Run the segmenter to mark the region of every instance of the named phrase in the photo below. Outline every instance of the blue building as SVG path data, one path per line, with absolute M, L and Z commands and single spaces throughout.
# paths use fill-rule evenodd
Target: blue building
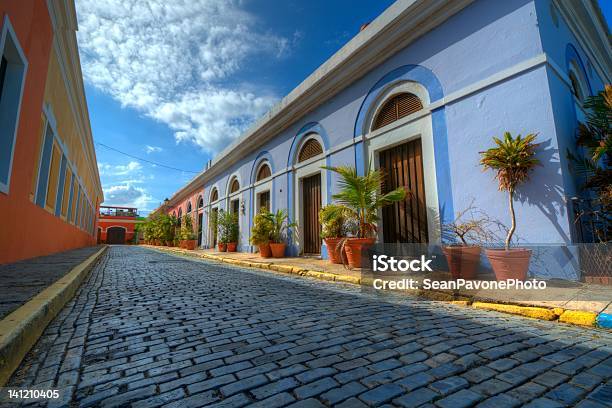
M 444 1 L 398 0 L 306 79 L 248 131 L 210 162 L 182 191 L 204 188 L 202 247 L 213 247 L 216 236 L 209 227 L 210 213 L 223 209 L 238 212 L 241 232 L 239 250 L 250 251 L 249 234 L 255 213 L 264 205 L 271 210 L 286 209 L 300 227 L 300 239 L 290 249 L 295 254 L 325 252 L 318 234 L 317 209 L 331 202 L 336 188 L 336 175 L 320 167 L 324 165 L 353 165 L 363 174 L 368 166 L 387 169 L 389 187 L 406 184 L 415 196 L 403 206 L 405 217 L 392 210 L 381 212 L 378 240 L 386 242 L 440 242 L 440 222 L 446 222 L 471 203 L 502 222 L 509 223 L 506 193 L 498 191 L 492 172 L 483 172 L 479 164 L 480 152 L 492 146 L 492 136 L 502 136 L 505 130 L 515 134 L 539 133 L 541 167 L 534 172 L 530 182 L 520 189 L 516 206 L 518 224 L 517 235 L 526 243 L 573 243 L 582 240 L 575 226 L 572 199 L 578 192 L 576 177 L 572 174 L 565 151 L 573 149 L 577 120 L 584 116 L 580 100 L 601 90 L 612 77 L 612 60 L 608 27 L 595 0 L 570 1 L 558 0 L 450 0 Z

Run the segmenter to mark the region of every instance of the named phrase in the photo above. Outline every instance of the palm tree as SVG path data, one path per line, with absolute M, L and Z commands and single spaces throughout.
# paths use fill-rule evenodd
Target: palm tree
M 377 209 L 404 200 L 406 197 L 407 191 L 402 186 L 390 192 L 383 194 L 379 191 L 384 180 L 383 174 L 378 170 L 369 170 L 365 176 L 359 176 L 355 168 L 350 166 L 331 167 L 325 166 L 323 168 L 334 172 L 340 175 L 340 179 L 338 182 L 341 191 L 333 196 L 337 203 L 347 208 L 350 216 L 357 221 L 358 227 L 358 238 L 366 238 L 372 236 L 376 231 L 376 223 L 378 219 Z
M 597 200 L 602 207 L 603 211 L 607 213 L 612 207 L 612 170 L 609 166 L 612 162 L 612 133 L 611 129 L 612 117 L 612 85 L 606 85 L 605 90 L 594 96 L 588 97 L 583 105 L 587 112 L 586 123 L 580 123 L 578 127 L 578 134 L 577 145 L 583 147 L 588 151 L 585 158 L 578 158 L 568 151 L 568 157 L 574 162 L 577 172 L 586 178 L 582 188 L 593 190 L 597 196 Z
M 519 134 L 515 139 L 509 132 L 505 132 L 503 140 L 495 137 L 493 139 L 497 146 L 480 153 L 482 156 L 480 163 L 485 169 L 491 169 L 497 172 L 495 178 L 499 181 L 499 191 L 508 191 L 509 207 L 511 218 L 511 227 L 508 231 L 505 242 L 505 249 L 509 250 L 511 240 L 516 228 L 516 219 L 513 202 L 514 198 L 514 194 L 517 186 L 527 181 L 530 173 L 540 162 L 535 156 L 535 152 L 539 144 L 533 143 L 537 134 L 528 134 L 524 138 Z

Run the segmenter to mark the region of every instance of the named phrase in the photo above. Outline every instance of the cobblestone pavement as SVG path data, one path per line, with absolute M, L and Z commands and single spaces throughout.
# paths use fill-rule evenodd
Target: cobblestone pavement
M 62 390 L 62 399 L 48 405 L 76 406 L 190 407 L 203 406 L 235 407 L 249 405 L 267 408 L 294 404 L 298 407 L 338 406 L 355 407 L 382 405 L 408 407 L 423 405 L 446 407 L 482 406 L 499 408 L 513 406 L 553 407 L 562 406 L 601 407 L 612 405 L 612 333 L 580 328 L 394 296 L 379 298 L 361 293 L 355 287 L 268 274 L 206 262 L 179 258 L 136 247 L 112 247 L 72 302 L 55 319 L 12 379 L 10 386 L 56 388 Z

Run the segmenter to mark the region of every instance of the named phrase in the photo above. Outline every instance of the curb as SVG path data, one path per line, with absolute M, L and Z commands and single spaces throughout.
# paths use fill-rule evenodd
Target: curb
M 34 345 L 50 322 L 74 295 L 88 274 L 95 262 L 104 254 L 108 247 L 105 245 L 97 252 L 75 267 L 68 273 L 0 321 L 0 386 L 4 386 L 25 356 Z
M 510 314 L 541 320 L 554 321 L 575 325 L 612 329 L 612 314 L 604 313 L 598 313 L 576 310 L 566 310 L 562 308 L 550 308 L 534 306 L 528 306 L 489 301 L 483 301 L 467 296 L 442 291 L 424 290 L 420 289 L 416 294 L 417 297 L 429 300 L 447 302 L 461 306 Z M 183 255 L 191 257 L 207 259 L 239 266 L 250 267 L 309 277 L 321 280 L 349 283 L 358 285 L 363 284 L 369 284 L 366 280 L 356 277 L 344 275 L 337 275 L 325 272 L 308 270 L 288 265 L 248 261 L 206 254 L 199 254 L 179 249 L 146 245 L 141 246 L 163 252 Z

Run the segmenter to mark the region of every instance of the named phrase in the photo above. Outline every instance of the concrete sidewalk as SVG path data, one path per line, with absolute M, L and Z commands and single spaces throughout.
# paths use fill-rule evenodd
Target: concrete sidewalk
M 61 278 L 100 249 L 100 247 L 94 246 L 67 251 L 46 256 L 38 257 L 9 264 L 0 265 L 0 320 L 25 303 L 53 283 Z
M 519 300 L 515 291 L 474 290 L 470 291 L 435 291 L 415 290 L 406 292 L 411 295 L 437 300 L 460 302 L 476 307 L 549 320 L 558 320 L 569 323 L 593 325 L 597 319 L 600 326 L 609 328 L 612 317 L 612 286 L 599 285 L 591 283 L 577 282 L 550 281 L 546 290 L 535 293 L 529 298 L 522 292 Z M 239 252 L 233 253 L 199 249 L 191 251 L 172 247 L 148 246 L 155 249 L 215 260 L 233 264 L 302 275 L 321 279 L 363 284 L 361 270 L 357 269 L 349 270 L 342 265 L 332 264 L 328 261 L 310 257 L 268 258 L 261 258 L 258 254 Z

